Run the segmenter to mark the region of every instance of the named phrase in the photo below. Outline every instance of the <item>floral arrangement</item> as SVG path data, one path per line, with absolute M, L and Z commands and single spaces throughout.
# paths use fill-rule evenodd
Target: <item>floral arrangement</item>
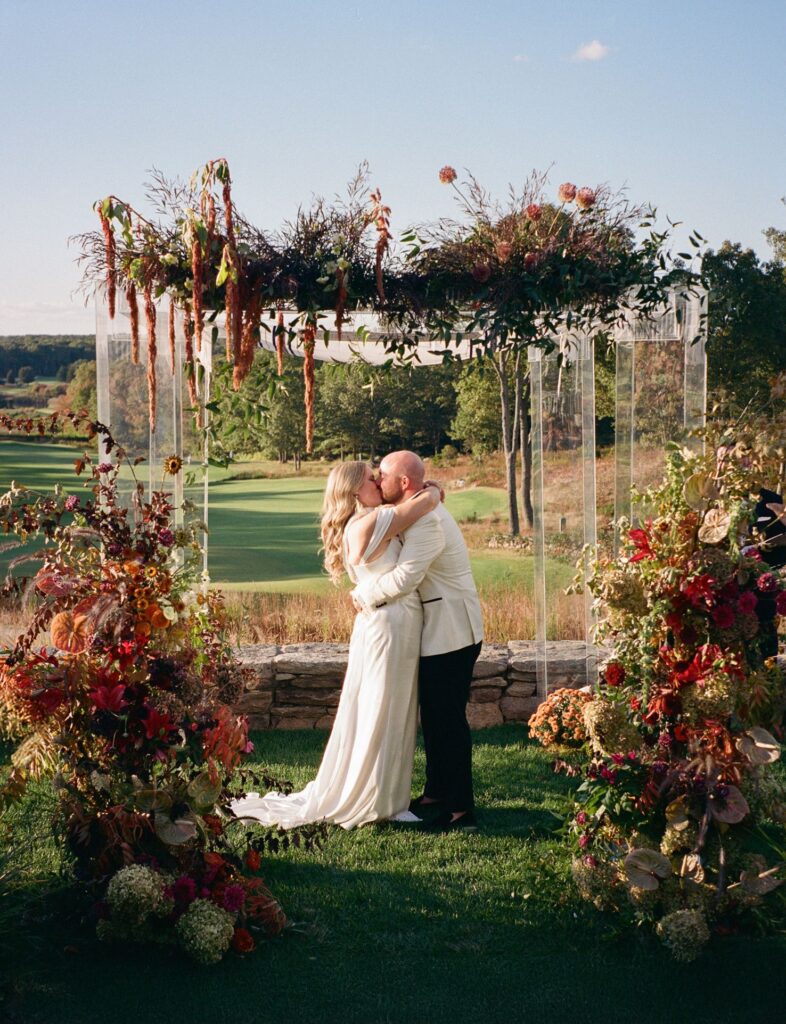
M 592 701 L 591 694 L 566 687 L 553 691 L 539 706 L 529 720 L 530 735 L 545 747 L 556 745 L 581 745 L 586 742 L 587 736 L 584 720 L 584 709 L 586 704 Z
M 615 653 L 602 670 L 597 693 L 584 712 L 590 755 L 566 829 L 575 852 L 574 878 L 581 894 L 599 906 L 626 910 L 637 923 L 649 922 L 677 959 L 692 960 L 711 937 L 751 925 L 766 926 L 782 918 L 781 891 L 785 865 L 786 780 L 778 768 L 784 706 L 784 676 L 777 663 L 777 623 L 786 613 L 786 580 L 769 566 L 772 539 L 756 533 L 754 508 L 760 487 L 782 486 L 786 456 L 783 432 L 785 375 L 781 375 L 766 409 L 750 410 L 732 424 L 716 417 L 704 434 L 705 453 L 673 449 L 664 483 L 640 497 L 650 516 L 639 528 L 630 529 L 620 558 L 597 560 L 589 585 L 603 616 L 599 633 Z
M 254 934 L 274 935 L 285 925 L 284 915 L 259 876 L 260 852 L 276 838 L 249 832 L 228 810 L 230 796 L 251 777 L 240 761 L 252 749 L 245 720 L 230 709 L 243 687 L 242 675 L 229 646 L 221 600 L 200 577 L 199 525 L 176 526 L 168 495 L 162 490 L 145 499 L 140 487 L 133 517 L 117 501 L 117 479 L 127 462 L 105 428 L 69 413 L 63 419 L 81 423 L 91 437 L 100 434 L 112 461 L 94 461 L 88 454 L 75 461 L 76 474 L 86 477 L 86 495 L 68 494 L 58 485 L 53 495 L 41 495 L 15 484 L 0 499 L 0 529 L 23 540 L 39 537 L 41 566 L 25 587 L 32 609 L 30 626 L 0 661 L 0 721 L 6 734 L 19 738 L 12 769 L 0 792 L 0 802 L 19 798 L 31 777 L 51 774 L 59 799 L 57 830 L 73 859 L 75 876 L 90 887 L 97 910 L 101 938 L 174 942 L 202 962 L 214 962 L 230 947 L 248 953 L 254 946 Z M 182 471 L 178 457 L 166 461 L 170 475 Z M 21 425 L 3 418 L 6 429 Z
M 303 349 L 308 452 L 313 438 L 314 349 L 324 313 L 332 309 L 339 336 L 348 310 L 363 308 L 377 310 L 389 328 L 391 351 L 408 352 L 423 336 L 441 340 L 447 348 L 469 331 L 478 336 L 478 351 L 531 345 L 552 346 L 551 336 L 567 317 L 574 328 L 583 322 L 610 323 L 630 304 L 644 310 L 659 303 L 673 280 L 664 246 L 667 235 L 652 230 L 654 210 L 634 207 L 604 187 L 591 188 L 562 183 L 555 201 L 547 199 L 545 176 L 533 174 L 519 191 L 512 189 L 507 205 L 496 204 L 473 178 L 461 191 L 454 168 L 442 167 L 438 180 L 456 189 L 462 217 L 409 229 L 401 237 L 404 249 L 395 247 L 389 210 L 379 190 L 368 187 L 368 167 L 362 165 L 343 198 L 330 205 L 320 198 L 274 235 L 265 234 L 242 217 L 233 202 L 231 173 L 226 158 L 208 161 L 185 186 L 156 175 L 147 188 L 153 220 L 113 194 L 95 203 L 101 229 L 78 236 L 87 288 L 105 287 L 109 316 L 114 318 L 118 288 L 124 294 L 129 310 L 132 361 L 139 362 L 140 306 L 147 334 L 150 427 L 155 427 L 156 356 L 160 331 L 154 300 L 166 294 L 170 300 L 166 337 L 174 373 L 176 321 L 182 319 L 187 377 L 195 407 L 197 363 L 207 316 L 226 315 L 226 360 L 233 365 L 233 384 L 237 390 L 251 367 L 261 330 L 270 332 L 281 362 L 287 341 L 300 334 Z M 634 228 L 650 229 L 642 243 L 634 242 Z

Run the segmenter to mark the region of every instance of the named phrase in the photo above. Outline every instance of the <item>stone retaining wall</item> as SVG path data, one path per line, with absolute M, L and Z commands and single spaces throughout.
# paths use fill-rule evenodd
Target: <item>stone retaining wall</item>
M 242 647 L 239 651 L 240 661 L 248 671 L 246 687 L 235 708 L 248 716 L 252 729 L 275 729 L 330 728 L 335 715 L 347 662 L 348 645 L 304 643 L 283 646 L 257 645 Z M 475 668 L 467 714 L 470 726 L 475 729 L 511 722 L 525 722 L 537 707 L 535 643 L 531 641 L 511 641 L 506 644 L 485 644 Z M 584 682 L 585 646 L 582 642 L 562 641 L 548 643 L 549 689 L 581 686 Z

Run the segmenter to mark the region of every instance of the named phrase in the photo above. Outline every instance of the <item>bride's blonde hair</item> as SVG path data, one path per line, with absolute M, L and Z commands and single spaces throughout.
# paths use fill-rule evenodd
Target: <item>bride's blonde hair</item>
M 322 507 L 321 529 L 324 557 L 324 565 L 334 584 L 339 584 L 345 570 L 344 561 L 343 536 L 348 522 L 361 508 L 356 495 L 364 481 L 368 465 L 361 461 L 342 462 L 332 469 L 328 477 Z

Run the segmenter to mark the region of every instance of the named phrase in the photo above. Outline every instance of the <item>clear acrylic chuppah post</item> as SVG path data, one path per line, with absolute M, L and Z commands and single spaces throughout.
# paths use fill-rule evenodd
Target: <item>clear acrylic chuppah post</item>
M 555 350 L 547 354 L 537 347 L 529 348 L 529 369 L 531 382 L 534 537 L 534 599 L 536 623 L 536 665 L 537 695 L 542 701 L 569 667 L 571 676 L 583 678 L 583 685 L 594 685 L 598 660 L 592 639 L 593 613 L 591 598 L 586 590 L 580 608 L 571 605 L 567 614 L 577 633 L 571 645 L 553 643 L 567 622 L 559 622 L 565 600 L 562 592 L 573 573 L 570 567 L 583 551 L 587 570 L 586 548 L 596 544 L 594 341 L 590 335 L 565 335 L 555 339 Z M 565 666 L 566 656 L 572 665 Z
M 665 467 L 666 447 L 670 441 L 691 445 L 699 443 L 689 432 L 704 426 L 706 410 L 706 329 L 707 293 L 699 291 L 684 294 L 674 289 L 664 304 L 649 318 L 630 313 L 614 332 L 616 355 L 615 466 L 615 554 L 620 546 L 620 521 L 632 522 L 632 488 L 641 492 L 661 479 Z
M 206 458 L 185 370 L 186 341 L 180 314 L 175 319 L 174 360 L 168 342 L 168 304 L 156 303 L 157 341 L 155 367 L 156 414 L 154 427 L 150 425 L 148 397 L 148 342 L 144 324 L 140 324 L 138 353 L 133 352 L 129 307 L 123 294 L 117 293 L 115 318 L 110 320 L 103 296 L 97 296 L 96 315 L 97 416 L 127 453 L 129 465 L 139 458 L 143 460 L 135 468 L 136 483 L 128 465 L 121 472 L 118 489 L 121 502 L 131 509 L 137 500 L 147 500 L 154 489 L 171 492 L 176 526 L 202 521 L 207 523 L 208 509 Z M 209 393 L 213 346 L 219 342 L 220 330 L 207 324 L 203 337 L 202 351 L 197 354 L 196 390 L 199 408 L 203 406 Z M 165 475 L 165 459 L 175 455 L 183 461 L 182 470 L 172 475 Z M 113 455 L 101 445 L 99 456 L 101 461 L 113 462 Z M 207 536 L 203 535 L 205 570 L 207 566 Z M 144 490 L 137 494 L 137 483 Z M 201 416 L 209 415 L 202 407 Z

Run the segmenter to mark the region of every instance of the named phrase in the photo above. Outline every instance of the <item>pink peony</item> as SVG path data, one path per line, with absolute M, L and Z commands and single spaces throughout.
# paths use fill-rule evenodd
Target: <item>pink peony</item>
M 574 184 L 567 182 L 560 185 L 558 191 L 558 197 L 562 203 L 569 203 L 573 201 L 577 193 L 577 189 Z
M 756 595 L 751 591 L 745 591 L 740 596 L 737 603 L 738 610 L 743 614 L 750 614 L 755 612 L 758 603 Z
M 448 165 L 444 165 L 439 172 L 439 179 L 442 184 L 451 184 L 456 180 L 457 174 L 454 168 Z
M 540 205 L 536 203 L 531 203 L 526 208 L 526 214 L 529 219 L 533 221 L 538 221 L 542 215 L 542 209 Z
M 596 193 L 591 189 L 587 187 L 583 187 L 578 190 L 575 195 L 576 203 L 579 208 L 583 210 L 588 210 L 595 204 L 596 198 Z

